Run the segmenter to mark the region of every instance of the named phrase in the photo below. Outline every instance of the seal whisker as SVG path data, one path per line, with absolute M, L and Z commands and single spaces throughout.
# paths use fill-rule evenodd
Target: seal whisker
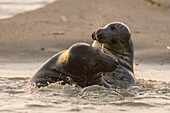
M 99 28 L 99 24 L 96 18 L 95 21 L 92 23 L 94 27 L 94 31 Z
M 97 19 L 96 18 L 96 22 L 95 20 L 97 26 L 97 30 L 99 27 L 99 23 Z
M 94 30 L 101 28 L 103 24 L 103 19 L 100 15 L 99 19 L 96 18 L 94 22 L 92 23 L 94 27 Z
M 98 28 L 96 24 L 96 22 L 91 23 L 93 24 L 94 30 L 96 30 Z
M 101 25 L 102 21 L 102 17 L 100 15 L 99 20 L 99 28 Z
M 97 29 L 101 28 L 102 26 L 103 20 L 101 16 L 100 15 L 98 19 L 96 19 L 96 20 L 98 24 L 98 28 Z
M 103 25 L 103 21 L 104 21 L 101 15 L 100 17 L 100 27 L 104 26 Z

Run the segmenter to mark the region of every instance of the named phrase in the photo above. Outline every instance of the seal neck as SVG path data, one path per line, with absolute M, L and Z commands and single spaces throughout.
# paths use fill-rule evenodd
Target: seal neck
M 97 74 L 94 78 L 90 78 L 85 75 L 78 75 L 69 73 L 63 70 L 63 69 L 59 67 L 58 66 L 56 70 L 56 68 L 52 70 L 56 72 L 56 73 L 60 73 L 58 74 L 66 76 L 66 78 L 64 81 L 69 84 L 73 84 L 72 83 L 79 85 L 79 86 L 84 88 L 84 87 L 97 84 L 101 79 L 102 73 L 97 73 Z M 66 79 L 68 78 L 69 78 L 71 79 Z M 93 76 L 92 74 L 91 76 Z
M 122 66 L 126 68 L 132 72 L 133 72 L 133 64 L 134 50 L 133 45 L 131 40 L 128 40 L 130 41 L 124 44 L 118 44 L 114 45 L 104 44 L 104 49 L 105 47 L 104 53 L 106 53 L 110 55 L 114 55 L 114 57 L 116 57 L 119 62 Z

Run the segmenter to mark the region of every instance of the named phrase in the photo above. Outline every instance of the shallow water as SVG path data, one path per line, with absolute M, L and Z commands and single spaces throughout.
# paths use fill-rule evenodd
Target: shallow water
M 0 0 L 0 19 L 4 19 L 9 18 L 17 14 L 25 12 L 30 11 L 43 7 L 48 4 L 53 2 L 56 0 Z
M 164 78 L 160 78 L 159 74 L 169 73 L 166 68 L 159 70 L 150 69 L 146 68 L 148 66 L 141 66 L 135 68 L 136 72 L 137 78 L 141 78 L 142 74 L 148 75 L 151 80 L 147 80 L 146 75 L 144 78 L 145 80 L 142 79 L 138 80 L 140 82 L 135 86 L 128 89 L 108 89 L 98 86 L 91 86 L 84 89 L 68 85 L 62 86 L 56 83 L 49 86 L 45 88 L 41 88 L 39 89 L 27 87 L 28 89 L 25 88 L 25 86 L 30 77 L 34 74 L 36 70 L 42 63 L 32 64 L 26 64 L 22 63 L 8 64 L 5 63 L 0 65 L 0 113 L 48 113 L 46 112 L 53 113 L 59 112 L 64 113 L 72 112 L 84 113 L 88 112 L 99 113 L 107 112 L 108 113 L 120 113 L 124 112 L 129 113 L 144 113 L 150 113 L 151 110 L 154 113 L 169 113 L 170 109 L 170 85 L 169 80 L 163 81 L 158 81 L 158 80 Z M 145 67 L 145 72 L 142 69 L 142 67 Z M 155 78 L 157 81 L 154 81 Z

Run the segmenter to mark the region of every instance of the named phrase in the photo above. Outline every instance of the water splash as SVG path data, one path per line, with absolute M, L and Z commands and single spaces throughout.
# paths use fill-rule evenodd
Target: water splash
M 0 94 L 1 100 L 0 104 L 1 108 L 0 107 L 0 112 L 12 113 L 25 112 L 37 112 L 41 109 L 42 112 L 48 112 L 52 113 L 59 112 L 81 112 L 85 113 L 89 110 L 95 113 L 100 112 L 108 112 L 111 110 L 118 112 L 118 113 L 122 111 L 132 112 L 134 109 L 140 113 L 141 107 L 145 108 L 156 109 L 152 111 L 158 111 L 164 113 L 168 112 L 170 105 L 170 83 L 168 82 L 152 80 L 139 79 L 136 84 L 136 85 L 127 89 L 108 89 L 101 86 L 96 85 L 83 88 L 73 86 L 69 85 L 61 85 L 58 83 L 51 84 L 46 87 L 39 88 L 32 87 L 31 92 L 24 89 L 24 85 L 25 87 L 30 78 L 31 77 L 0 77 L 0 90 L 1 90 Z M 150 112 L 147 109 L 146 112 Z M 164 110 L 164 112 L 161 111 Z

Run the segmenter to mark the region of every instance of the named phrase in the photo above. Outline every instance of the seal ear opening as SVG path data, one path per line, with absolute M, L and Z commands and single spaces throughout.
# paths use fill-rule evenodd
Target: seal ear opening
M 92 34 L 92 39 L 95 40 L 96 40 L 96 32 L 95 30 Z

